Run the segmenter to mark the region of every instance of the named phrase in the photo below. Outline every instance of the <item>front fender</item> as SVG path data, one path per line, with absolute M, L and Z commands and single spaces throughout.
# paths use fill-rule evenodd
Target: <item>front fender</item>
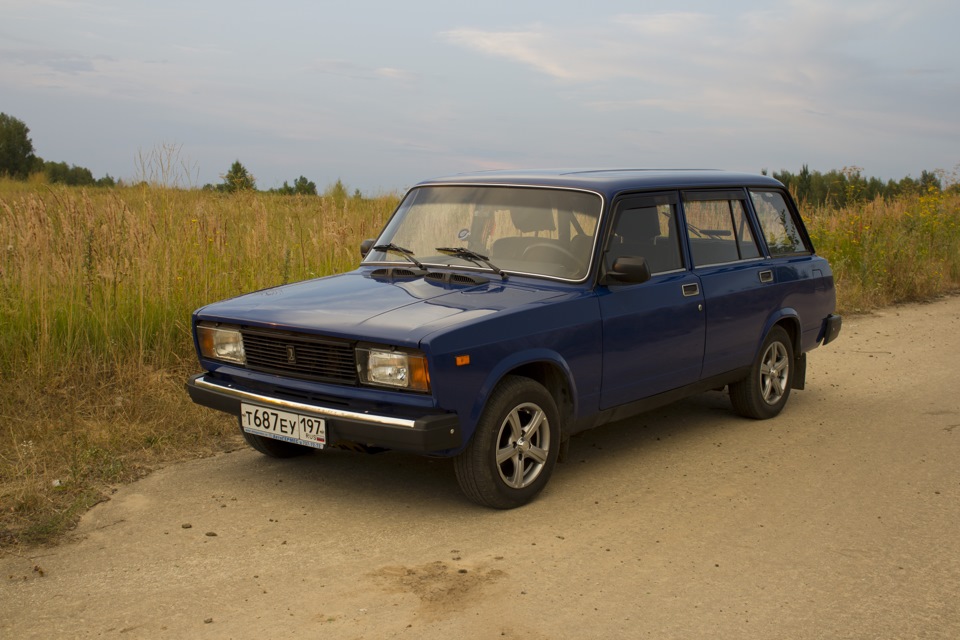
M 483 381 L 476 399 L 469 413 L 468 422 L 475 427 L 492 392 L 504 377 L 531 365 L 545 365 L 550 366 L 557 370 L 564 380 L 569 390 L 569 400 L 572 404 L 572 415 L 577 415 L 579 394 L 577 389 L 575 377 L 569 364 L 559 353 L 545 348 L 536 348 L 513 353 L 496 364 Z

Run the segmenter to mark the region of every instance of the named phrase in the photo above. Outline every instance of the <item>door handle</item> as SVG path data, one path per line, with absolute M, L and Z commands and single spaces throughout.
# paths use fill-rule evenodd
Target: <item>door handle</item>
M 695 296 L 699 294 L 699 286 L 696 282 L 682 285 L 682 292 L 685 297 Z
M 759 279 L 761 283 L 768 283 L 773 282 L 774 279 L 772 270 L 765 270 L 759 272 Z

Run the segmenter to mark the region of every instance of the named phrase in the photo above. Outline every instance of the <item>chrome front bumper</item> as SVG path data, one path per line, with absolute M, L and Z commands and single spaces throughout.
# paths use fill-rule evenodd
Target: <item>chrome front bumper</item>
M 457 416 L 453 414 L 439 414 L 408 418 L 364 411 L 355 411 L 325 406 L 284 398 L 278 395 L 268 395 L 248 389 L 234 383 L 212 378 L 207 374 L 198 374 L 189 379 L 186 386 L 191 398 L 195 403 L 240 417 L 242 402 L 323 418 L 327 424 L 327 441 L 331 444 L 346 442 L 424 454 L 450 455 L 464 446 Z

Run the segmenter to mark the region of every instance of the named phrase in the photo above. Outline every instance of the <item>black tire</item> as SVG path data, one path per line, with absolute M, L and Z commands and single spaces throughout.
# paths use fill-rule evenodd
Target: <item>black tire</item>
M 288 442 L 260 436 L 255 434 L 248 433 L 241 428 L 242 435 L 246 441 L 252 448 L 265 455 L 274 458 L 290 458 L 305 454 L 310 451 L 310 448 Z
M 775 326 L 769 332 L 747 377 L 736 383 L 731 384 L 729 390 L 730 398 L 735 411 L 743 416 L 758 419 L 769 419 L 779 414 L 788 400 L 793 383 L 793 375 L 794 355 L 792 343 L 786 331 L 781 326 Z
M 554 399 L 542 385 L 531 379 L 517 376 L 507 376 L 493 391 L 482 414 L 473 437 L 467 448 L 453 460 L 458 482 L 464 494 L 472 501 L 484 506 L 500 509 L 516 508 L 533 500 L 545 487 L 555 467 L 560 447 L 560 417 Z

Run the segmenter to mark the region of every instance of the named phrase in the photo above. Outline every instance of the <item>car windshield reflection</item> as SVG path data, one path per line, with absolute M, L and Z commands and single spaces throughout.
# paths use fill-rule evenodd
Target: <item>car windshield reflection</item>
M 366 259 L 366 263 L 396 261 L 397 253 L 378 249 L 388 246 L 401 246 L 413 253 L 421 264 L 448 266 L 541 276 L 573 281 L 585 279 L 590 264 L 602 203 L 600 196 L 589 192 L 559 189 L 486 186 L 423 186 L 410 192 Z

